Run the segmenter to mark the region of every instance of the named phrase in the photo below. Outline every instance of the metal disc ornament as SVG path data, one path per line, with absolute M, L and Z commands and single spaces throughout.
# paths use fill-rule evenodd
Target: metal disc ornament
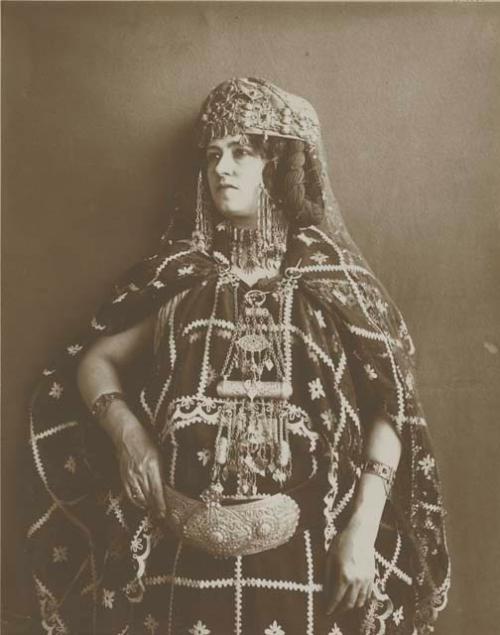
M 237 342 L 238 347 L 247 352 L 261 352 L 269 348 L 270 344 L 268 340 L 265 336 L 261 334 L 250 333 L 241 337 Z

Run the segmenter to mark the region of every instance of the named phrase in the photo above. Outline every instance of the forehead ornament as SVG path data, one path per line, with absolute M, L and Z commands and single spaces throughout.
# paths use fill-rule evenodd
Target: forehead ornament
M 320 131 L 318 118 L 314 109 L 305 99 L 286 92 L 266 80 L 251 78 L 238 78 L 224 82 L 212 90 L 203 105 L 199 118 L 198 141 L 200 147 L 205 147 L 214 139 L 230 135 L 261 134 L 265 136 L 276 136 L 301 140 L 315 146 L 320 140 Z

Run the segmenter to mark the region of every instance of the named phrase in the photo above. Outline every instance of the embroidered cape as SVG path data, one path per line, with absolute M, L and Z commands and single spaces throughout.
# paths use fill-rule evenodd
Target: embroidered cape
M 98 337 L 122 332 L 177 299 L 176 316 L 163 318 L 164 334 L 158 337 L 155 360 L 130 380 L 130 403 L 160 445 L 165 438 L 166 426 L 173 409 L 210 413 L 217 401 L 209 375 L 212 364 L 206 353 L 215 337 L 223 361 L 229 326 L 230 300 L 234 293 L 234 281 L 214 255 L 194 249 L 188 240 L 163 242 L 158 252 L 132 268 L 116 287 L 81 338 L 73 342 L 44 370 L 31 405 L 30 432 L 33 459 L 32 522 L 27 533 L 44 629 L 51 633 L 94 632 L 97 605 L 102 602 L 100 581 L 109 556 L 105 517 L 115 514 L 129 539 L 130 578 L 122 586 L 131 603 L 139 601 L 148 545 L 145 534 L 153 522 L 134 506 L 106 494 L 112 482 L 117 492 L 120 486 L 110 444 L 82 403 L 75 381 L 75 371 L 84 351 Z M 360 258 L 313 225 L 296 233 L 290 242 L 282 274 L 275 283 L 284 291 L 288 344 L 302 351 L 287 370 L 295 390 L 289 401 L 323 439 L 327 469 L 323 487 L 323 545 L 325 550 L 348 519 L 363 458 L 364 446 L 371 421 L 376 414 L 384 415 L 393 425 L 402 442 L 402 454 L 392 495 L 385 508 L 383 523 L 397 532 L 399 549 L 406 549 L 408 566 L 404 574 L 412 582 L 412 626 L 419 633 L 429 633 L 438 611 L 445 607 L 449 581 L 449 568 L 438 474 L 426 424 L 416 391 L 413 373 L 414 348 L 402 316 Z M 383 595 L 387 580 L 397 570 L 379 552 L 377 586 Z M 367 614 L 363 633 L 385 632 L 372 629 Z M 184 335 L 183 351 L 173 351 Z M 236 281 L 240 291 L 249 288 L 241 281 Z M 197 328 L 201 336 L 188 339 Z M 376 601 L 370 610 L 376 615 Z M 189 322 L 188 333 L 181 330 Z

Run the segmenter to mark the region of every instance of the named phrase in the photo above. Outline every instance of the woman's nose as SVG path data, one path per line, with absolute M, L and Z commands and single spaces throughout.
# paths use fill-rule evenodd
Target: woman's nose
M 232 156 L 230 152 L 223 152 L 220 157 L 215 167 L 215 170 L 218 175 L 228 174 L 231 173 L 234 167 L 234 162 Z

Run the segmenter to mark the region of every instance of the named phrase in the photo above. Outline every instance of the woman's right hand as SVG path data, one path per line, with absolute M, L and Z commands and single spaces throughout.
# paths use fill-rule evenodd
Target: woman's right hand
M 161 455 L 150 436 L 127 405 L 124 399 L 115 399 L 110 402 L 98 422 L 111 438 L 118 458 L 121 477 L 127 495 L 134 504 L 148 509 L 161 517 L 166 517 L 166 506 L 163 492 Z M 99 337 L 85 353 L 78 366 L 77 379 L 81 395 L 88 408 L 92 410 L 95 401 L 100 395 L 121 392 L 121 375 L 144 350 L 151 351 L 154 331 L 154 316 L 150 316 L 127 330 L 113 335 Z
M 116 444 L 117 454 L 122 482 L 127 495 L 131 502 L 137 506 L 150 509 L 153 513 L 161 518 L 165 518 L 167 513 L 162 481 L 162 463 L 160 453 L 147 432 L 140 423 L 128 424 L 122 432 L 120 442 Z
M 163 472 L 161 455 L 156 445 L 147 431 L 123 401 L 119 400 L 112 402 L 104 419 L 101 423 L 112 439 L 119 466 L 121 479 L 127 496 L 134 505 L 151 510 L 156 515 L 162 518 L 166 517 L 167 510 L 164 495 L 162 476 Z

